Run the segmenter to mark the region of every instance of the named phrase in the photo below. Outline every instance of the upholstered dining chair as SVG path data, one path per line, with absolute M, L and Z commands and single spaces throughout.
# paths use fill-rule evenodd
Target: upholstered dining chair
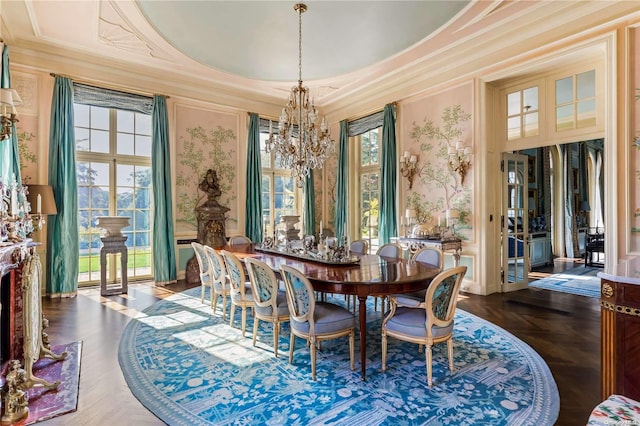
M 284 282 L 290 314 L 290 338 L 289 363 L 293 362 L 296 335 L 308 341 L 310 348 L 312 379 L 316 381 L 316 347 L 321 341 L 333 339 L 349 335 L 350 359 L 350 366 L 352 371 L 354 368 L 355 316 L 345 308 L 334 304 L 315 300 L 313 287 L 305 275 L 297 269 L 286 265 L 281 265 L 281 276 Z
M 427 378 L 428 386 L 432 387 L 432 346 L 437 343 L 447 341 L 448 356 L 450 372 L 454 372 L 453 359 L 453 340 L 454 315 L 461 283 L 467 269 L 466 266 L 457 266 L 443 271 L 435 277 L 426 292 L 424 305 L 416 308 L 406 307 L 396 307 L 395 303 L 391 305 L 390 311 L 383 321 L 382 326 L 382 370 L 386 371 L 387 341 L 389 336 L 404 341 L 425 345 Z
M 224 260 L 220 254 L 213 248 L 205 245 L 204 248 L 208 258 L 211 269 L 211 273 L 213 292 L 212 306 L 214 314 L 216 313 L 218 299 L 222 296 L 223 321 L 226 321 L 227 302 L 227 298 L 230 294 L 230 283 L 229 283 Z
M 243 338 L 245 336 L 246 326 L 246 314 L 247 308 L 253 308 L 254 304 L 254 299 L 250 283 L 246 281 L 246 276 L 241 262 L 236 255 L 226 250 L 222 250 L 222 256 L 225 262 L 230 283 L 231 308 L 230 315 L 230 326 L 233 327 L 234 316 L 236 306 L 240 307 L 242 311 L 242 324 L 241 326 Z
M 261 320 L 271 322 L 273 326 L 274 352 L 276 358 L 278 356 L 278 350 L 280 327 L 280 323 L 289 321 L 289 311 L 287 301 L 286 293 L 279 289 L 279 282 L 273 270 L 265 263 L 260 260 L 253 258 L 246 258 L 245 262 L 247 269 L 254 298 L 254 303 L 253 314 L 254 318 L 253 337 L 253 345 L 255 348 L 259 322 Z
M 432 267 L 437 267 L 438 273 L 443 270 L 444 262 L 443 251 L 436 247 L 423 247 L 414 253 L 411 257 L 411 261 L 420 262 Z M 424 289 L 415 292 L 391 295 L 389 297 L 389 302 L 394 303 L 398 306 L 418 307 L 422 303 L 424 303 L 426 290 L 431 281 L 426 283 L 426 284 Z
M 251 239 L 244 235 L 237 235 L 229 237 L 228 242 L 229 245 L 233 245 L 250 244 L 252 243 Z
M 399 259 L 404 258 L 404 252 L 401 246 L 397 244 L 393 243 L 386 243 L 381 246 L 377 249 L 376 254 L 383 257 Z M 381 307 L 383 314 L 386 310 L 386 304 L 387 296 L 383 297 L 380 297 L 381 301 Z M 374 299 L 374 310 L 377 310 L 378 301 L 379 297 L 376 296 Z
M 204 299 L 206 287 L 210 287 L 210 302 L 213 306 L 213 294 L 212 283 L 211 270 L 205 250 L 203 245 L 197 242 L 192 242 L 191 244 L 196 256 L 196 259 L 199 266 L 200 273 L 199 273 L 201 285 L 201 302 L 204 303 Z
M 369 249 L 368 245 L 369 247 L 368 241 L 364 240 L 355 240 L 350 243 L 350 252 L 356 254 L 368 254 Z

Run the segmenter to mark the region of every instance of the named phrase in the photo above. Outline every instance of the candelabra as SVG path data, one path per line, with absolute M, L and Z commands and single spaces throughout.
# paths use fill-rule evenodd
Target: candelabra
M 410 155 L 409 151 L 405 151 L 403 155 L 400 158 L 400 171 L 402 176 L 407 178 L 409 183 L 409 189 L 412 188 L 414 176 L 418 173 L 418 156 L 414 155 Z
M 455 147 L 450 146 L 448 150 L 448 157 L 449 155 L 448 165 L 451 171 L 456 172 L 460 175 L 461 179 L 461 185 L 465 184 L 464 183 L 465 177 L 471 165 L 471 161 L 470 157 L 471 153 L 471 147 L 464 147 L 463 142 L 458 140 Z

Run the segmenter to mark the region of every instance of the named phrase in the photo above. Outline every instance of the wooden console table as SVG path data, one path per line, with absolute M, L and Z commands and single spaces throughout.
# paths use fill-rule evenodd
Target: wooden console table
M 640 353 L 640 258 L 636 257 L 620 262 L 611 273 L 601 272 L 597 274 L 601 279 L 601 370 L 601 393 L 603 401 L 613 394 L 620 394 L 636 400 L 640 400 L 640 363 L 638 363 L 638 353 Z

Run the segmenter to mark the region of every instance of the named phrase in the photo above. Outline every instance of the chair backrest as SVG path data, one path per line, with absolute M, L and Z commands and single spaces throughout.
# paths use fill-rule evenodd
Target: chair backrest
M 431 266 L 438 267 L 439 271 L 442 271 L 444 266 L 443 257 L 443 251 L 436 247 L 424 247 L 416 252 L 412 255 L 411 260 L 427 264 Z
M 315 304 L 314 291 L 312 286 L 304 274 L 295 268 L 285 265 L 280 265 L 281 275 L 284 282 L 286 291 L 290 315 L 291 319 L 298 322 L 305 322 L 309 321 L 310 325 L 310 335 L 314 328 L 313 313 L 315 309 Z
M 276 276 L 272 269 L 265 263 L 255 258 L 245 258 L 245 262 L 251 285 L 254 299 L 254 303 L 258 306 L 263 307 L 272 306 L 273 312 L 277 312 L 277 305 L 278 281 Z
M 462 280 L 467 270 L 467 266 L 457 266 L 459 267 L 450 268 L 439 273 L 433 280 L 427 289 L 425 297 L 426 320 L 427 333 L 430 334 L 433 325 L 444 327 L 449 325 L 453 320 L 459 292 Z
M 209 264 L 207 256 L 203 245 L 197 242 L 192 242 L 191 244 L 194 250 L 199 267 L 200 271 L 200 280 L 203 282 L 207 282 L 211 279 Z
M 225 265 L 224 260 L 220 254 L 216 250 L 209 246 L 205 245 L 204 249 L 208 259 L 211 270 L 211 277 L 215 285 L 216 284 L 224 284 L 226 277 L 226 269 Z
M 252 242 L 251 239 L 244 235 L 234 235 L 236 236 L 231 236 L 228 241 L 229 246 L 230 245 L 249 244 L 253 243 Z
M 368 241 L 364 240 L 356 240 L 351 242 L 350 247 L 350 251 L 351 253 L 360 254 L 368 254 L 369 250 L 368 243 Z
M 226 268 L 229 275 L 230 287 L 231 294 L 241 294 L 244 299 L 245 291 L 245 283 L 246 283 L 244 270 L 241 261 L 231 252 L 224 250 L 222 252 L 222 256 L 225 262 Z
M 386 257 L 395 258 L 399 259 L 404 257 L 403 253 L 403 249 L 398 245 L 393 243 L 386 243 L 379 247 L 376 253 L 377 255 Z

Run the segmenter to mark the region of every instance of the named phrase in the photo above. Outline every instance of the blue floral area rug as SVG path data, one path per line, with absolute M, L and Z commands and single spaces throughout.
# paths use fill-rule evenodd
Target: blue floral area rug
M 600 278 L 596 275 L 603 268 L 578 266 L 559 273 L 554 274 L 546 278 L 530 281 L 528 285 L 531 287 L 539 288 L 595 298 L 600 298 Z
M 559 396 L 557 386 L 545 361 L 526 344 L 504 330 L 482 319 L 458 309 L 454 333 L 455 373 L 449 371 L 445 344 L 435 345 L 433 352 L 433 388 L 426 385 L 425 355 L 414 345 L 389 338 L 387 372 L 381 372 L 381 315 L 370 306 L 368 310 L 367 341 L 367 381 L 361 381 L 358 349 L 356 349 L 356 370 L 349 370 L 348 338 L 323 342 L 317 358 L 317 382 L 311 380 L 309 351 L 303 339 L 297 339 L 293 365 L 288 363 L 289 325 L 282 325 L 278 358 L 274 358 L 271 325 L 260 321 L 257 347 L 252 346 L 252 318 L 249 313 L 246 337 L 242 337 L 238 309 L 233 329 L 222 320 L 220 310 L 214 315 L 208 305 L 200 303 L 199 288 L 194 288 L 161 301 L 148 308 L 126 326 L 119 345 L 119 362 L 131 391 L 151 411 L 169 425 L 461 425 L 553 425 L 559 414 Z M 341 303 L 343 296 L 329 296 L 330 302 Z

